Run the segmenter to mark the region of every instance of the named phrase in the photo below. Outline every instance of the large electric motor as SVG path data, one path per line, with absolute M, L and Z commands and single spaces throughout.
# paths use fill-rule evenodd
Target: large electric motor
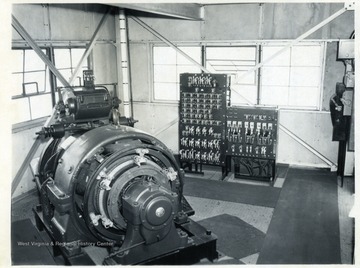
M 182 195 L 183 181 L 183 173 L 172 154 L 163 143 L 150 135 L 129 126 L 120 125 L 120 120 L 103 121 L 95 117 L 95 109 L 103 109 L 103 103 L 108 103 L 108 98 L 101 98 L 100 104 L 84 106 L 81 120 L 76 116 L 80 106 L 69 110 L 69 105 L 73 103 L 81 103 L 82 97 L 86 95 L 90 100 L 100 101 L 89 96 L 99 96 L 102 91 L 83 91 L 76 92 L 73 98 L 68 98 L 65 107 L 66 113 L 58 118 L 56 124 L 43 129 L 39 134 L 51 138 L 38 161 L 37 182 L 40 192 L 40 204 L 35 215 L 37 220 L 49 233 L 55 245 L 60 247 L 61 251 L 69 262 L 84 255 L 83 248 L 89 246 L 96 246 L 107 249 L 107 253 L 102 263 L 111 264 L 133 264 L 148 263 L 155 259 L 186 249 L 197 249 L 199 257 L 216 258 L 216 238 L 209 232 L 187 218 L 193 212 Z M 135 122 L 132 120 L 121 120 L 126 123 Z M 81 261 L 75 261 L 76 264 L 88 264 Z M 91 110 L 89 118 L 86 114 L 87 109 Z M 109 107 L 108 113 L 114 116 Z M 68 101 L 73 99 L 78 101 Z
M 149 252 L 138 255 L 148 244 L 159 243 L 153 253 L 157 256 L 161 250 L 166 252 L 186 246 L 188 242 L 187 234 L 175 228 L 175 221 L 183 216 L 182 199 L 182 174 L 174 158 L 162 143 L 153 137 L 131 127 L 108 125 L 89 131 L 78 137 L 70 136 L 65 139 L 53 139 L 44 152 L 39 167 L 43 209 L 43 218 L 51 231 L 56 241 L 63 244 L 70 254 L 77 254 L 79 249 L 78 245 L 82 245 L 94 243 L 124 249 L 111 256 L 122 256 L 120 263 L 127 264 L 136 261 L 140 262 L 149 258 Z M 133 247 L 139 250 L 128 250 Z

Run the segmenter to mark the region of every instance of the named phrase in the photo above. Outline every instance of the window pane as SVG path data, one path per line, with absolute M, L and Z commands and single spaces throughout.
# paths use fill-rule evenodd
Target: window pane
M 20 74 L 12 74 L 12 81 L 11 85 L 12 85 L 11 89 L 12 91 L 11 95 L 13 96 L 17 95 L 21 95 L 23 92 L 22 84 L 23 82 L 23 75 L 22 73 Z
M 41 59 L 36 53 L 35 51 L 31 50 L 25 50 L 25 71 L 34 71 L 45 70 L 45 64 Z M 43 50 L 41 50 L 45 53 L 47 51 Z
M 15 99 L 11 101 L 12 112 L 10 113 L 11 115 L 11 120 L 12 124 L 15 124 L 20 122 L 27 121 L 31 119 L 29 109 L 29 102 L 28 98 L 21 98 L 19 99 Z
M 80 60 L 83 55 L 85 51 L 85 49 L 84 49 L 80 48 L 82 49 L 71 49 L 72 64 L 71 67 L 73 67 L 75 69 L 80 61 Z M 87 67 L 87 59 L 85 59 L 82 65 L 82 67 Z M 82 73 L 79 72 L 79 74 L 82 78 Z M 71 66 L 66 66 L 69 67 Z
M 303 108 L 309 108 L 313 109 L 319 107 L 320 99 L 320 88 L 322 73 L 322 60 L 323 46 L 318 43 L 311 45 L 307 44 L 295 45 L 274 58 L 271 62 L 265 64 L 261 71 L 262 72 L 261 81 L 261 103 L 263 104 L 287 106 Z M 265 60 L 272 55 L 281 49 L 281 46 L 264 46 L 262 58 Z
M 232 65 L 234 66 L 228 65 L 229 66 L 223 65 L 212 65 L 215 71 L 219 72 L 230 73 L 235 73 L 237 70 L 236 66 Z
M 291 87 L 289 91 L 289 105 L 304 107 L 315 108 L 319 105 L 317 102 L 317 98 L 313 97 L 319 95 L 319 89 L 316 87 Z
M 50 115 L 52 110 L 51 95 L 49 94 L 44 94 L 46 95 L 42 95 L 30 97 L 30 102 L 32 119 L 34 119 Z
M 289 84 L 289 76 L 290 68 L 288 67 L 263 67 L 262 70 L 262 85 L 268 86 L 288 86 Z
M 255 61 L 251 60 L 253 61 L 243 60 L 233 60 L 232 63 L 237 66 L 255 66 Z
M 256 63 L 256 46 L 252 47 L 206 47 L 206 66 L 209 71 L 215 73 L 223 73 L 232 74 L 236 75 L 236 79 L 232 79 L 232 87 L 236 84 L 247 85 L 256 85 L 256 76 L 257 72 L 256 71 L 246 74 L 246 71 L 252 68 Z
M 172 48 L 168 47 L 153 47 L 154 77 L 154 93 L 153 95 L 155 100 L 160 100 L 179 101 L 179 77 L 181 73 L 201 73 L 201 70 L 195 64 L 190 61 L 185 57 Z M 180 49 L 199 63 L 201 62 L 201 51 L 200 47 L 177 47 Z
M 70 50 L 68 49 L 55 49 L 54 51 L 55 65 L 58 69 L 61 68 L 69 68 L 71 67 L 70 54 Z
M 154 68 L 154 82 L 171 82 L 175 83 L 176 81 L 176 65 L 155 65 Z
M 71 70 L 69 69 L 61 69 L 63 70 L 59 70 L 59 71 L 62 75 L 64 78 L 64 79 L 68 81 L 71 77 Z M 65 86 L 59 81 L 61 80 L 57 79 L 57 86 Z
M 24 83 L 37 83 L 39 92 L 43 92 L 46 90 L 45 85 L 45 71 L 41 72 L 37 72 L 25 73 L 24 76 Z M 25 92 L 28 93 L 35 93 L 33 92 Z M 30 90 L 30 86 L 25 88 L 29 88 Z
M 322 46 L 319 45 L 315 46 L 296 46 L 292 47 L 291 52 L 291 62 L 292 66 L 320 66 L 321 64 L 321 47 Z
M 236 74 L 236 79 L 232 79 L 232 81 L 231 85 L 239 84 L 244 85 L 256 85 L 256 74 L 255 70 L 254 72 L 247 73 L 246 71 L 237 71 Z
M 319 67 L 293 67 L 291 68 L 290 81 L 290 85 L 293 86 L 319 86 L 320 82 L 320 78 L 321 76 Z
M 206 50 L 206 56 L 207 60 L 212 60 L 216 59 L 223 60 L 248 60 L 252 61 L 256 59 L 256 47 L 207 47 Z
M 154 96 L 155 100 L 178 100 L 178 90 L 179 85 L 175 83 L 154 83 Z
M 287 49 L 287 50 L 278 55 L 269 61 L 265 63 L 265 66 L 289 66 L 290 64 L 290 49 Z M 263 46 L 262 57 L 262 61 L 264 62 L 271 57 L 276 53 L 284 47 L 280 46 Z
M 248 102 L 249 101 L 254 104 L 258 101 L 256 100 L 257 96 L 257 87 L 255 86 L 241 85 L 232 85 L 231 88 L 231 105 L 247 104 Z
M 23 72 L 23 59 L 24 51 L 22 50 L 12 50 L 11 53 L 11 65 L 10 65 L 12 69 L 12 73 L 17 72 Z
M 197 47 L 181 47 L 180 49 L 186 54 L 196 61 L 197 63 L 201 64 L 201 52 L 199 48 Z M 177 53 L 177 64 L 186 65 L 194 65 L 194 64 L 182 55 L 179 53 Z
M 154 55 L 154 64 L 176 64 L 176 52 L 173 48 L 169 47 L 154 47 L 153 51 Z
M 277 105 L 281 106 L 284 105 L 284 106 L 288 105 L 288 87 L 272 86 L 263 86 L 262 89 L 262 95 L 261 104 L 270 105 Z

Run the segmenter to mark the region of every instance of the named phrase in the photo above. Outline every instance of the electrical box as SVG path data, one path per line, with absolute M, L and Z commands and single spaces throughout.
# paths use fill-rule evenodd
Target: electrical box
M 179 143 L 179 155 L 181 164 L 203 164 L 210 165 L 225 166 L 226 150 L 226 141 L 225 137 L 226 131 L 226 124 L 225 119 L 226 113 L 226 109 L 229 103 L 230 81 L 230 76 L 223 74 L 203 74 L 185 73 L 180 75 L 180 100 Z
M 227 127 L 226 133 L 227 145 L 226 154 L 234 160 L 235 166 L 235 177 L 239 177 L 243 176 L 267 180 L 275 178 L 275 169 L 277 149 L 278 133 L 278 109 L 271 107 L 238 107 L 234 106 L 228 108 L 226 121 Z
M 339 60 L 350 59 L 354 59 L 355 57 L 355 40 L 353 39 L 346 39 L 342 40 L 339 40 L 338 51 L 338 58 Z

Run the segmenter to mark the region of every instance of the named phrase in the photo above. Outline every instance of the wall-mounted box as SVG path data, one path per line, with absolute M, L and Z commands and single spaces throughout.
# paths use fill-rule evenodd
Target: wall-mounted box
M 346 39 L 342 40 L 339 40 L 338 53 L 338 58 L 339 60 L 348 59 L 354 59 L 355 57 L 355 44 L 354 39 Z

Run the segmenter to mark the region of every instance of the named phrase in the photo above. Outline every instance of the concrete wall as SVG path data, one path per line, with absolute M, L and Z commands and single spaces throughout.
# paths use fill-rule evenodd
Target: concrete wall
M 205 21 L 189 21 L 173 19 L 162 17 L 151 17 L 136 13 L 139 18 L 169 40 L 178 44 L 186 42 L 196 42 L 212 43 L 221 41 L 226 42 L 272 40 L 293 40 L 343 7 L 343 4 L 304 3 L 294 4 L 234 4 L 205 6 Z M 131 73 L 134 107 L 134 117 L 140 121 L 136 126 L 153 134 L 178 116 L 178 105 L 169 103 L 156 103 L 152 101 L 152 92 L 151 45 L 160 40 L 130 19 L 128 20 L 129 30 Z M 329 111 L 329 98 L 333 94 L 336 82 L 341 81 L 344 73 L 344 63 L 336 61 L 337 42 L 329 42 L 327 45 L 322 107 L 322 111 L 301 111 L 281 110 L 280 123 L 289 129 L 333 162 L 337 162 L 337 143 L 331 141 L 332 130 Z M 279 138 L 278 161 L 283 163 L 298 164 L 325 167 L 326 164 L 280 130 Z M 309 39 L 327 39 L 348 38 L 354 29 L 354 11 L 348 11 L 310 36 Z M 174 125 L 162 133 L 158 137 L 176 153 L 178 150 L 178 126 Z M 347 171 L 352 172 L 351 166 Z
M 12 13 L 35 41 L 45 42 L 57 44 L 76 43 L 80 41 L 89 42 L 99 23 L 107 7 L 103 5 L 89 5 L 85 4 L 67 5 L 55 5 L 18 4 L 13 6 Z M 108 18 L 100 33 L 98 39 L 100 42 L 95 45 L 92 53 L 93 64 L 94 64 L 95 83 L 117 83 L 117 75 L 116 46 L 112 43 L 116 41 L 115 34 L 115 15 L 111 14 Z M 35 133 L 40 127 L 28 129 L 12 134 L 12 176 L 14 177 L 17 172 L 35 140 Z M 35 187 L 35 183 L 32 180 L 30 169 L 27 169 L 23 178 L 13 196 L 16 197 Z M 12 39 L 14 42 L 23 40 L 19 34 L 12 27 Z M 44 144 L 36 151 L 36 156 L 39 156 L 44 146 Z M 112 91 L 114 89 L 111 85 L 108 90 Z

